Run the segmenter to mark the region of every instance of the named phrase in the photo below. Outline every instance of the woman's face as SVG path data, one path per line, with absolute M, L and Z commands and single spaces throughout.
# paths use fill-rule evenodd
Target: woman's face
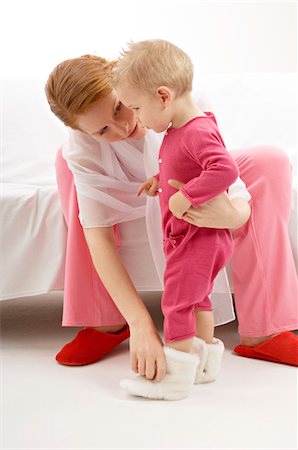
M 134 111 L 124 106 L 118 99 L 116 91 L 112 91 L 112 93 L 105 97 L 99 100 L 88 108 L 86 112 L 78 116 L 77 123 L 80 130 L 92 136 L 101 142 L 111 142 L 120 141 L 126 139 L 131 139 L 135 140 L 143 138 L 146 132 L 146 128 L 142 127 Z

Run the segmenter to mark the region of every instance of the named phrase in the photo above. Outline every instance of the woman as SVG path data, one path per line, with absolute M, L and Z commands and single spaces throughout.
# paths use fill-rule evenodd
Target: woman
M 150 287 L 160 285 L 156 271 L 160 274 L 163 268 L 159 250 L 152 241 L 157 242 L 160 237 L 153 235 L 161 229 L 153 206 L 145 208 L 144 199 L 134 196 L 140 181 L 153 172 L 152 147 L 158 149 L 160 137 L 140 126 L 133 112 L 119 103 L 111 84 L 113 63 L 98 57 L 85 56 L 60 63 L 50 75 L 46 87 L 46 94 L 52 111 L 71 129 L 69 141 L 58 154 L 56 167 L 61 202 L 68 228 L 68 239 L 65 284 L 63 325 L 89 327 L 80 331 L 76 337 L 59 352 L 56 358 L 61 364 L 76 365 L 87 364 L 98 360 L 130 335 L 132 369 L 148 378 L 162 379 L 165 372 L 165 363 L 161 342 L 153 323 L 132 281 L 138 271 L 150 280 Z M 250 220 L 248 203 L 240 192 L 242 186 L 236 187 L 230 200 L 225 194 L 193 211 L 190 220 L 199 226 L 234 229 L 235 249 L 232 268 L 236 306 L 239 324 L 240 344 L 235 350 L 238 354 L 290 364 L 297 365 L 298 338 L 288 330 L 297 329 L 297 280 L 287 233 L 287 222 L 290 208 L 291 170 L 287 157 L 279 148 L 263 147 L 234 152 L 241 176 L 251 194 L 253 207 Z M 147 225 L 155 221 L 156 225 L 151 227 L 152 233 L 146 234 L 145 214 Z M 178 180 L 172 184 L 180 187 Z M 79 205 L 79 222 L 77 200 Z

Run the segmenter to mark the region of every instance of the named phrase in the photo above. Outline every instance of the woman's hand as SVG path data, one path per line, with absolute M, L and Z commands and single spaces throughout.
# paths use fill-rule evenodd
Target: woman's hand
M 144 192 L 149 196 L 156 196 L 158 193 L 158 180 L 154 176 L 149 178 L 139 187 L 139 188 L 136 195 L 139 196 L 140 196 L 142 192 Z
M 169 198 L 169 209 L 174 216 L 180 219 L 184 216 L 191 206 L 191 204 L 187 198 L 179 191 L 178 191 Z
M 100 278 L 113 300 L 115 304 L 128 324 L 130 329 L 130 343 L 131 365 L 133 370 L 146 378 L 159 381 L 165 376 L 166 370 L 166 365 L 162 342 L 156 330 L 152 319 L 143 301 L 136 290 L 120 257 L 119 252 L 115 244 L 114 231 L 113 227 L 99 227 L 97 228 L 85 228 L 84 232 L 86 239 L 92 258 L 93 263 Z
M 182 219 L 194 225 L 199 227 L 216 228 L 221 229 L 225 228 L 230 229 L 236 229 L 246 223 L 250 216 L 251 211 L 248 202 L 241 198 L 237 198 L 230 200 L 227 194 L 223 193 L 217 197 L 195 208 L 191 206 L 188 210 L 187 213 L 183 215 Z M 169 180 L 169 184 L 178 190 L 185 185 L 181 182 L 176 180 Z
M 145 325 L 144 323 L 137 326 L 130 326 L 130 351 L 131 367 L 134 372 L 150 380 L 161 381 L 164 377 L 166 373 L 166 362 L 164 354 L 162 342 L 153 324 Z

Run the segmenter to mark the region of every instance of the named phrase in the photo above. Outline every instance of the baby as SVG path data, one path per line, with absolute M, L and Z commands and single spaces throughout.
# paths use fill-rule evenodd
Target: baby
M 179 399 L 187 397 L 193 384 L 214 381 L 218 374 L 224 347 L 223 343 L 214 337 L 214 322 L 210 297 L 215 277 L 232 256 L 233 244 L 229 229 L 199 228 L 184 220 L 189 208 L 198 206 L 223 193 L 238 178 L 238 168 L 231 155 L 226 149 L 213 114 L 201 111 L 192 98 L 193 65 L 188 55 L 171 43 L 163 40 L 149 40 L 128 45 L 129 49 L 123 53 L 115 69 L 113 82 L 122 103 L 136 112 L 142 125 L 157 132 L 166 132 L 159 152 L 159 172 L 148 179 L 140 186 L 137 196 L 143 192 L 152 196 L 159 195 L 166 262 L 164 277 L 164 293 L 162 299 L 162 309 L 164 317 L 164 336 L 166 344 L 164 348 L 167 364 L 167 373 L 164 379 L 158 383 L 139 376 L 132 380 L 123 380 L 121 384 L 131 394 L 156 399 Z M 186 183 L 178 192 L 168 184 L 169 179 L 177 179 Z

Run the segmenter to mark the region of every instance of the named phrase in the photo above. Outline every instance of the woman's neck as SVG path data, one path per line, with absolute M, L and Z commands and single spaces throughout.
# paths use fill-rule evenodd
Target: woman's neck
M 142 139 L 135 140 L 131 140 L 132 145 L 138 149 L 139 151 L 143 152 L 144 144 L 145 141 L 144 138 L 140 138 Z

